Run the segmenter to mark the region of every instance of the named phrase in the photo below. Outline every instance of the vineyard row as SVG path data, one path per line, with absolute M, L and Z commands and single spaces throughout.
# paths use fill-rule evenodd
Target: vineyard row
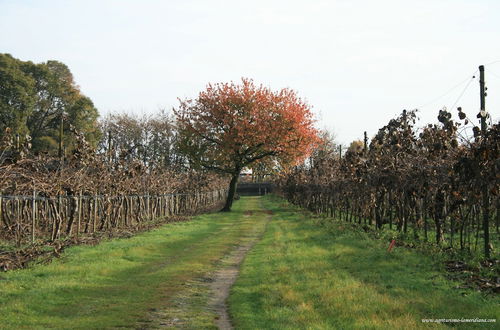
M 440 124 L 430 124 L 422 128 L 415 127 L 416 111 L 404 112 L 379 130 L 369 143 L 365 133 L 365 142 L 353 143 L 343 157 L 335 153 L 335 149 L 326 142 L 315 151 L 308 164 L 298 166 L 281 180 L 280 185 L 285 196 L 292 202 L 315 212 L 328 214 L 336 218 L 360 223 L 378 230 L 388 228 L 398 230 L 393 236 L 424 242 L 434 241 L 436 245 L 474 253 L 481 245 L 486 259 L 497 259 L 500 230 L 500 124 L 494 124 L 481 130 L 476 126 L 470 127 L 471 122 L 462 110 L 458 108 L 459 121 L 454 121 L 450 112 L 441 109 L 438 118 Z M 469 128 L 475 134 L 472 139 L 464 139 L 460 133 Z
M 421 240 L 425 242 L 434 241 L 438 244 L 442 244 L 446 242 L 449 247 L 462 250 L 477 251 L 484 243 L 482 220 L 485 214 L 479 200 L 458 206 L 453 204 L 453 199 L 442 193 L 437 195 L 427 194 L 423 197 L 418 197 L 399 192 L 391 192 L 377 196 L 363 193 L 364 189 L 355 191 L 343 189 L 341 185 L 308 185 L 304 184 L 293 188 L 288 187 L 287 196 L 288 200 L 294 204 L 307 209 L 314 213 L 323 214 L 342 221 L 373 227 L 378 229 L 387 228 L 398 232 L 415 240 Z M 493 220 L 490 231 L 495 233 L 490 241 L 497 243 L 500 230 L 500 204 L 498 199 L 495 200 L 496 208 L 489 214 Z
M 227 191 L 222 189 L 217 191 L 154 195 L 132 195 L 124 196 L 88 195 L 58 196 L 54 198 L 39 197 L 34 190 L 32 196 L 0 196 L 0 231 L 3 239 L 14 240 L 19 245 L 40 240 L 55 240 L 64 237 L 77 237 L 82 234 L 89 234 L 117 229 L 132 229 L 153 219 L 184 214 L 192 214 L 216 205 L 226 199 Z

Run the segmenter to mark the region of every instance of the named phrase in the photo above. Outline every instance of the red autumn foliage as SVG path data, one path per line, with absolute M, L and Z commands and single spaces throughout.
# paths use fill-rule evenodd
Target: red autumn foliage
M 265 159 L 285 167 L 296 164 L 307 157 L 311 152 L 318 139 L 310 106 L 297 96 L 296 92 L 287 88 L 276 91 L 262 85 L 256 86 L 251 79 L 242 79 L 241 84 L 225 83 L 209 84 L 205 90 L 201 92 L 195 100 L 181 100 L 180 105 L 174 112 L 177 118 L 181 149 L 188 157 L 192 166 L 229 174 L 232 176 L 227 203 L 223 210 L 230 210 L 238 177 L 242 169 L 257 161 Z

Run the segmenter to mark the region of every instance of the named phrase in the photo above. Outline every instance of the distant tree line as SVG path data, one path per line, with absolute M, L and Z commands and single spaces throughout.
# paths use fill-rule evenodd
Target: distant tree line
M 43 155 L 67 158 L 78 151 L 78 135 L 81 134 L 85 141 L 95 153 L 104 155 L 104 160 L 114 164 L 137 161 L 148 167 L 178 168 L 183 167 L 186 161 L 176 145 L 177 138 L 173 116 L 164 111 L 154 115 L 136 116 L 128 114 L 111 114 L 99 120 L 99 113 L 90 98 L 82 94 L 74 79 L 70 69 L 63 63 L 51 60 L 40 64 L 17 59 L 8 54 L 0 54 L 0 142 L 0 166 L 8 157 L 17 157 L 25 155 L 29 152 L 32 156 Z M 58 155 L 62 147 L 62 155 Z
M 51 197 L 81 193 L 89 195 L 101 194 L 106 195 L 188 193 L 196 191 L 215 191 L 226 181 L 222 176 L 209 174 L 200 169 L 194 171 L 179 147 L 175 118 L 164 111 L 151 115 L 137 116 L 126 114 L 112 114 L 100 119 L 98 111 L 89 98 L 82 94 L 75 82 L 72 73 L 66 65 L 55 60 L 37 64 L 17 59 L 8 54 L 0 54 L 0 195 L 30 195 L 34 189 L 39 194 Z
M 150 116 L 137 117 L 125 114 L 113 114 L 99 120 L 99 113 L 89 98 L 81 93 L 69 69 L 65 64 L 55 61 L 36 64 L 19 60 L 7 54 L 0 54 L 0 240 L 15 241 L 20 247 L 21 243 L 63 239 L 86 234 L 111 231 L 118 229 L 136 230 L 152 219 L 164 219 L 173 215 L 198 212 L 215 207 L 226 198 L 227 177 L 191 168 L 178 148 L 176 126 L 173 116 L 163 112 Z
M 175 168 L 179 169 L 185 167 L 186 161 L 179 148 L 174 116 L 162 111 L 154 115 L 145 115 L 141 117 L 125 114 L 111 114 L 99 122 L 99 126 L 102 133 L 102 137 L 98 145 L 98 152 L 106 155 L 108 162 L 113 163 L 136 161 L 140 162 L 144 166 L 160 168 Z

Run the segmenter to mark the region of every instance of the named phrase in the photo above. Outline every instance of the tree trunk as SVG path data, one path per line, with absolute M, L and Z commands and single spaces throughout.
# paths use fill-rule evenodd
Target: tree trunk
M 227 199 L 225 205 L 221 211 L 224 212 L 229 212 L 231 209 L 235 194 L 236 190 L 237 183 L 239 178 L 239 171 L 237 174 L 233 174 L 232 178 L 230 182 L 228 194 Z

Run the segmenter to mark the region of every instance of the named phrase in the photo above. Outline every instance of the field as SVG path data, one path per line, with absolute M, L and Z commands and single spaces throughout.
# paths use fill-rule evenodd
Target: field
M 430 326 L 422 323 L 421 319 L 464 318 L 498 319 L 500 307 L 498 297 L 485 295 L 468 289 L 455 289 L 460 284 L 448 281 L 440 259 L 403 248 L 397 248 L 390 253 L 386 253 L 386 244 L 336 222 L 322 223 L 321 218 L 314 217 L 276 197 L 245 197 L 235 203 L 233 212 L 208 214 L 194 217 L 192 221 L 171 224 L 131 238 L 110 240 L 95 246 L 76 246 L 67 249 L 60 258 L 47 265 L 34 265 L 30 268 L 2 273 L 0 277 L 0 321 L 3 328 L 152 328 L 162 326 L 189 328 L 215 328 L 220 316 L 221 307 L 213 303 L 216 296 L 214 285 L 221 271 L 230 267 L 227 259 L 243 246 L 251 247 L 240 268 L 239 276 L 231 290 L 227 305 L 233 326 L 244 329 L 309 328 L 417 328 Z M 471 323 L 467 326 L 489 327 L 487 323 Z M 437 327 L 445 325 L 433 323 Z
M 500 1 L 366 1 L 269 1 L 260 5 L 201 1 L 112 1 L 0 1 L 0 26 L 10 33 L 0 33 L 0 199 L 0 329 L 332 329 L 495 328 L 500 316 L 500 90 L 500 50 L 498 43 Z

